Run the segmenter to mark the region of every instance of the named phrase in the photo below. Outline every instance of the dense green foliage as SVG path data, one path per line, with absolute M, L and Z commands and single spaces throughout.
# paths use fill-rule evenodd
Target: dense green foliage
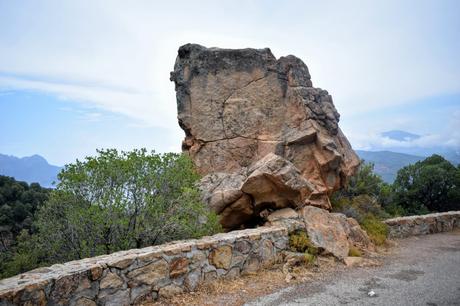
M 5 176 L 0 176 L 0 250 L 5 249 L 6 247 L 6 243 L 2 238 L 2 232 L 8 232 L 16 236 L 23 229 L 32 230 L 32 218 L 37 208 L 48 199 L 49 189 L 42 188 L 39 184 L 36 183 L 28 184 L 24 182 L 17 181 L 13 178 Z
M 436 211 L 460 210 L 460 166 L 456 167 L 439 155 L 434 155 L 424 160 L 405 167 L 400 170 L 394 183 L 393 188 L 395 196 L 394 201 L 395 205 L 402 207 L 407 214 L 421 214 Z
M 33 225 L 33 216 L 36 211 L 48 198 L 50 190 L 43 188 L 37 183 L 28 184 L 24 182 L 17 181 L 10 177 L 4 176 L 0 176 L 0 277 L 2 272 L 8 268 L 8 263 L 14 255 L 14 251 L 19 241 L 23 240 L 24 236 L 30 232 L 34 232 L 35 228 Z
M 382 204 L 388 204 L 391 193 L 391 187 L 386 183 L 377 175 L 373 171 L 373 164 L 363 163 L 359 166 L 357 173 L 354 176 L 350 178 L 346 188 L 340 190 L 334 194 L 332 198 L 333 210 L 344 213 L 347 215 L 356 219 L 360 222 L 366 214 L 371 214 L 377 216 L 381 219 L 385 218 L 389 215 L 382 209 Z
M 97 157 L 88 157 L 84 160 L 66 166 L 59 175 L 59 185 L 52 192 L 48 201 L 38 210 L 34 224 L 38 233 L 30 235 L 27 231 L 20 234 L 15 255 L 9 263 L 4 275 L 9 275 L 27 270 L 33 267 L 110 253 L 115 251 L 158 244 L 177 239 L 194 238 L 220 231 L 216 215 L 208 211 L 200 200 L 200 195 L 195 183 L 199 178 L 189 158 L 184 155 L 170 153 L 162 154 L 149 153 L 145 150 L 136 150 L 129 152 L 119 152 L 115 150 L 102 150 Z
M 386 225 L 379 221 L 392 216 L 397 216 L 419 214 L 425 214 L 431 212 L 439 212 L 451 210 L 460 210 L 460 166 L 456 167 L 439 155 L 434 155 L 412 165 L 408 165 L 399 170 L 395 182 L 391 185 L 384 182 L 373 170 L 373 164 L 362 163 L 355 176 L 350 179 L 347 188 L 335 193 L 332 198 L 333 210 L 347 215 L 356 219 L 367 232 L 371 238 L 376 244 L 384 243 L 387 232 Z

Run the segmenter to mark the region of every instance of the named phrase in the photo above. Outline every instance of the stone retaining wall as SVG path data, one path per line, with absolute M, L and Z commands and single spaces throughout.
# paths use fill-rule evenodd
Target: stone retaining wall
M 426 215 L 402 217 L 390 219 L 384 221 L 389 227 L 389 238 L 402 238 L 410 236 L 427 234 L 450 231 L 454 230 L 456 228 L 460 228 L 460 211 L 450 211 L 452 212 L 436 213 Z
M 198 285 L 220 278 L 233 278 L 242 274 L 254 272 L 264 267 L 272 265 L 279 260 L 280 252 L 288 247 L 288 230 L 283 227 L 261 227 L 256 229 L 250 229 L 215 235 L 197 240 L 180 241 L 164 245 L 131 250 L 55 265 L 45 268 L 41 268 L 0 281 L 0 305 L 135 305 L 147 300 L 154 300 L 160 297 L 168 297 L 186 291 L 193 291 Z

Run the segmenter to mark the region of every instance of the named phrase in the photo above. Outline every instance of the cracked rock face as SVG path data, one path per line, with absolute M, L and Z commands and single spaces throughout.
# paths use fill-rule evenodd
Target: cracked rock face
M 338 126 L 339 116 L 327 91 L 313 87 L 307 66 L 298 58 L 291 55 L 276 59 L 269 49 L 229 49 L 207 48 L 192 43 L 180 47 L 171 80 L 175 82 L 179 124 L 186 134 L 182 149 L 190 154 L 200 174 L 204 175 L 202 186 L 207 203 L 218 213 L 222 215 L 222 223 L 226 229 L 238 228 L 265 210 L 310 205 L 330 209 L 329 194 L 335 190 L 341 188 L 349 176 L 353 174 L 360 161 Z

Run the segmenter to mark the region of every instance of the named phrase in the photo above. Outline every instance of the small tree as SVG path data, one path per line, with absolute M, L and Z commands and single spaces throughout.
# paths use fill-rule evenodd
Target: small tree
M 34 258 L 40 258 L 35 261 L 43 265 L 99 255 L 126 249 L 144 247 L 178 239 L 193 238 L 214 233 L 220 229 L 216 215 L 212 213 L 202 204 L 196 183 L 199 178 L 190 159 L 185 155 L 171 153 L 163 154 L 148 153 L 145 149 L 122 153 L 112 149 L 98 151 L 98 157 L 88 157 L 83 161 L 78 161 L 65 167 L 58 176 L 60 181 L 48 200 L 38 212 L 35 224 L 38 230 L 38 236 L 34 236 L 35 246 Z M 21 266 L 26 266 L 22 257 L 19 261 Z
M 395 194 L 395 200 L 397 204 L 405 208 L 409 213 L 422 214 L 431 211 L 444 211 L 460 209 L 460 169 L 455 167 L 448 161 L 438 155 L 433 155 L 424 160 L 405 167 L 399 170 L 395 181 L 393 185 Z

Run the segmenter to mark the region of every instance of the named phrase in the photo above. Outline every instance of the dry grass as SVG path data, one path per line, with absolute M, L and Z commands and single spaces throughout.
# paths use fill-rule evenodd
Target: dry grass
M 336 269 L 341 264 L 331 258 L 318 257 L 318 265 L 314 266 L 296 266 L 290 271 L 289 276 L 282 272 L 282 267 L 278 266 L 270 270 L 262 270 L 257 273 L 230 280 L 220 279 L 199 288 L 194 292 L 181 294 L 168 300 L 161 300 L 154 303 L 148 304 L 148 306 L 182 305 L 236 306 L 242 305 L 247 302 L 261 296 L 269 294 L 283 288 L 303 282 L 315 279 L 323 273 Z

